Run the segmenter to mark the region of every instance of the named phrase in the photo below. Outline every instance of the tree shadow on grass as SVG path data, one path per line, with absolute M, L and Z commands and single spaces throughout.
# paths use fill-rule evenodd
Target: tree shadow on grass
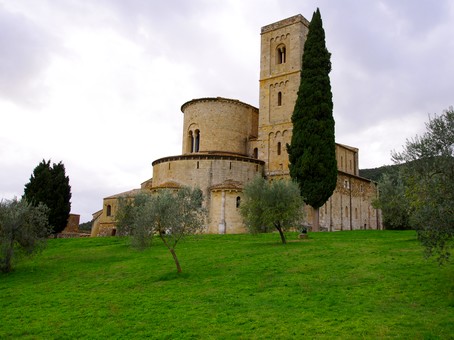
M 184 272 L 180 273 L 179 273 L 175 271 L 171 271 L 173 272 L 168 272 L 161 275 L 154 281 L 158 282 L 162 282 L 176 280 L 181 279 L 185 279 L 189 278 L 189 274 Z

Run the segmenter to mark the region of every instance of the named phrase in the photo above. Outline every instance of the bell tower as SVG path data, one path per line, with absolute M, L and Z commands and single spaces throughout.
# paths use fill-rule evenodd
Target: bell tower
M 259 132 L 256 144 L 259 159 L 264 160 L 266 164 L 265 168 L 266 176 L 270 178 L 280 178 L 289 176 L 288 163 L 288 155 L 286 149 L 286 144 L 291 142 L 292 127 L 291 118 L 295 103 L 300 82 L 300 76 L 302 65 L 302 57 L 304 45 L 308 31 L 309 21 L 301 15 L 297 15 L 278 22 L 262 27 L 261 32 L 260 88 L 259 105 Z

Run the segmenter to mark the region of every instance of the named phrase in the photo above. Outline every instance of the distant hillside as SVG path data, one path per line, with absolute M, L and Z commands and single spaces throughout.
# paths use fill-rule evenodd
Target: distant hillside
M 359 172 L 359 176 L 365 178 L 369 179 L 378 183 L 384 173 L 387 173 L 392 171 L 398 167 L 400 166 L 398 165 L 386 165 L 381 167 L 366 169 L 360 169 Z
M 92 221 L 87 222 L 81 223 L 80 222 L 79 229 L 79 230 L 84 231 L 91 231 L 92 227 Z
M 423 167 L 427 164 L 437 160 L 437 156 L 433 158 L 421 159 L 411 161 L 407 163 L 398 164 L 392 165 L 387 165 L 376 168 L 364 169 L 359 169 L 359 176 L 365 178 L 372 180 L 376 182 L 380 181 L 381 178 L 384 173 L 390 173 L 395 172 L 404 167 L 408 165 L 412 165 L 414 167 L 419 167 L 423 166 Z

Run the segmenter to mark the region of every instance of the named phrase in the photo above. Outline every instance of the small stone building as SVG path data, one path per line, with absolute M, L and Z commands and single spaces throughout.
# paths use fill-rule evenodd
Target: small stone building
M 285 145 L 291 142 L 292 130 L 291 118 L 299 87 L 303 50 L 309 23 L 301 14 L 292 17 L 261 28 L 260 95 L 258 108 L 237 100 L 218 97 L 194 99 L 183 104 L 181 110 L 184 115 L 182 138 L 182 151 L 180 155 L 164 157 L 153 162 L 153 177 L 141 184 L 140 188 L 104 198 L 103 209 L 93 214 L 94 220 L 92 235 L 115 235 L 115 215 L 119 197 L 132 197 L 140 191 L 154 192 L 165 188 L 176 189 L 182 186 L 198 187 L 203 191 L 207 212 L 206 233 L 240 233 L 246 231 L 239 212 L 244 186 L 256 176 L 263 176 L 270 180 L 289 179 L 288 156 Z M 372 207 L 371 203 L 378 193 L 376 184 L 359 176 L 359 149 L 336 143 L 338 174 L 337 186 L 332 196 L 320 210 L 320 227 L 326 231 L 364 229 L 378 229 L 382 227 L 380 212 Z M 306 221 L 312 221 L 312 210 L 307 206 Z

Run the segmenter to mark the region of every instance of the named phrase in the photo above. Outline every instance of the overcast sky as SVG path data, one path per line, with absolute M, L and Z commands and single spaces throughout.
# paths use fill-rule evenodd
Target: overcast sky
M 0 0 L 0 198 L 9 199 L 20 196 L 34 169 L 42 159 L 64 163 L 72 190 L 72 213 L 81 214 L 81 222 L 90 221 L 92 213 L 102 208 L 103 197 L 139 187 L 140 183 L 152 177 L 152 161 L 161 157 L 181 154 L 183 116 L 180 106 L 190 99 L 219 96 L 236 99 L 258 107 L 260 27 L 300 13 L 309 20 L 318 6 L 321 10 L 327 46 L 332 55 L 331 83 L 333 94 L 337 142 L 360 148 L 360 169 L 391 164 L 390 151 L 401 149 L 406 139 L 424 131 L 429 114 L 440 113 L 454 104 L 454 2 L 449 0 L 343 0 L 229 0 L 127 0 Z

